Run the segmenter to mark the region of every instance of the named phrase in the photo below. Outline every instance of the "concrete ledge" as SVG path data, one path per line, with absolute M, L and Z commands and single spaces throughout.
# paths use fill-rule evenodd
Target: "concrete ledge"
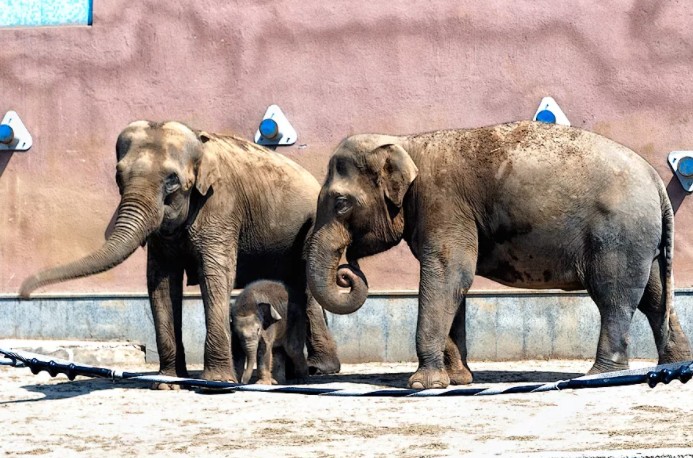
M 472 360 L 585 359 L 594 358 L 599 331 L 599 316 L 597 308 L 585 293 L 569 293 L 553 291 L 472 292 L 467 299 L 467 336 L 469 356 Z M 147 297 L 141 294 L 116 295 L 42 296 L 25 302 L 14 296 L 0 296 L 0 339 L 14 339 L 75 340 L 133 342 L 144 346 L 148 363 L 157 360 L 152 318 Z M 344 363 L 415 361 L 415 336 L 418 302 L 416 291 L 372 294 L 361 309 L 352 315 L 328 315 L 328 322 L 337 342 L 341 359 Z M 202 363 L 205 330 L 202 302 L 199 296 L 186 296 L 183 309 L 184 341 L 188 363 Z M 656 359 L 656 351 L 651 331 L 643 313 L 636 312 L 631 329 L 630 355 L 634 358 Z M 675 307 L 684 329 L 689 336 L 693 335 L 693 290 L 680 290 L 676 292 Z
M 85 364 L 100 366 L 131 366 L 145 363 L 144 346 L 128 342 L 99 342 L 64 340 L 34 340 L 2 339 L 0 343 L 0 347 L 10 349 L 20 350 L 54 357 L 70 361 L 74 361 Z

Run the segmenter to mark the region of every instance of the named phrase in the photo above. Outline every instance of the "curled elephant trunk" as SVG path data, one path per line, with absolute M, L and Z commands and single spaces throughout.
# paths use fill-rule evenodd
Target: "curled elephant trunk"
M 125 192 L 119 206 L 117 217 L 113 231 L 102 247 L 77 261 L 42 271 L 26 279 L 21 286 L 19 294 L 21 298 L 27 299 L 32 292 L 38 288 L 51 284 L 96 274 L 107 270 L 121 263 L 126 259 L 140 246 L 144 244 L 148 235 L 160 225 L 163 219 L 163 205 L 157 205 L 154 199 L 144 199 L 145 193 Z
M 351 265 L 338 265 L 344 251 L 349 244 L 351 239 L 349 234 L 341 225 L 333 224 L 321 228 L 315 232 L 311 239 L 308 251 L 308 285 L 314 297 L 323 308 L 332 313 L 339 314 L 349 314 L 358 310 L 364 303 L 368 294 L 368 285 L 365 277 L 358 267 Z M 341 289 L 348 287 L 348 291 Z

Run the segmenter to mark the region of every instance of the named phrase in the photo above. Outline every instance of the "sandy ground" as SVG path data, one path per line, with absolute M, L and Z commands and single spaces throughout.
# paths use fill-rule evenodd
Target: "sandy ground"
M 28 370 L 2 366 L 0 370 L 0 452 L 8 456 L 253 456 L 267 457 L 392 456 L 507 456 L 540 453 L 545 456 L 693 456 L 693 450 L 680 450 L 693 445 L 693 382 L 684 385 L 677 381 L 651 389 L 645 385 L 627 387 L 481 397 L 394 398 L 351 398 L 244 392 L 210 395 L 192 391 L 151 391 L 143 383 L 79 378 L 71 383 L 62 375 L 52 380 L 45 372 L 35 376 Z M 473 362 L 477 380 L 473 386 L 500 387 L 513 384 L 547 382 L 575 377 L 590 367 L 589 361 L 527 361 L 511 363 Z M 310 383 L 316 386 L 335 386 L 362 389 L 373 387 L 404 387 L 414 363 L 345 365 L 338 376 L 311 377 Z M 153 366 L 126 369 L 154 371 Z M 631 366 L 647 366 L 653 363 L 638 361 Z

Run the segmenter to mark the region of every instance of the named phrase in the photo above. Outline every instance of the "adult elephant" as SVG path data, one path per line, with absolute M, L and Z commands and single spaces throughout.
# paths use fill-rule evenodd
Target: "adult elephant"
M 521 122 L 467 130 L 448 130 L 409 136 L 357 135 L 345 139 L 333 154 L 319 199 L 314 236 L 308 249 L 309 287 L 324 308 L 340 315 L 358 310 L 369 291 L 356 260 L 385 250 L 405 239 L 420 264 L 419 311 L 415 342 L 420 367 L 408 381 L 413 388 L 445 387 L 450 383 L 467 383 L 473 380 L 466 363 L 465 322 L 465 296 L 476 274 L 513 287 L 573 290 L 586 289 L 599 308 L 602 326 L 592 373 L 626 368 L 630 321 L 636 307 L 646 314 L 653 331 L 661 363 L 691 359 L 690 347 L 673 309 L 672 261 L 673 251 L 673 211 L 660 177 L 640 156 L 611 140 L 579 129 L 533 122 Z M 348 265 L 338 266 L 345 248 Z
M 123 262 L 141 245 L 147 244 L 147 283 L 155 327 L 161 374 L 187 376 L 181 328 L 183 277 L 185 271 L 189 284 L 200 284 L 205 313 L 206 333 L 202 379 L 237 381 L 232 365 L 230 350 L 229 303 L 233 286 L 241 288 L 251 281 L 264 278 L 280 280 L 299 291 L 306 291 L 304 244 L 312 228 L 319 185 L 313 176 L 286 157 L 237 137 L 216 135 L 194 130 L 178 122 L 136 121 L 127 126 L 118 137 L 116 179 L 121 196 L 114 228 L 102 247 L 79 261 L 43 271 L 26 279 L 21 287 L 20 296 L 26 298 L 37 288 L 49 284 L 99 273 Z M 313 368 L 327 373 L 339 371 L 336 347 L 325 325 L 322 308 L 306 295 L 309 314 L 309 351 Z

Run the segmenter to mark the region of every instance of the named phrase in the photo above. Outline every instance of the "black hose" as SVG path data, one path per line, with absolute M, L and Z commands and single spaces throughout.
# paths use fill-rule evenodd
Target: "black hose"
M 345 389 L 296 386 L 243 385 L 235 383 L 186 378 L 171 377 L 133 372 L 124 372 L 59 360 L 47 360 L 45 356 L 14 350 L 8 350 L 0 348 L 0 352 L 8 361 L 0 363 L 17 367 L 29 367 L 34 375 L 44 370 L 53 377 L 63 373 L 72 381 L 76 376 L 143 381 L 173 384 L 189 388 L 200 388 L 218 392 L 251 391 L 313 395 L 344 396 L 391 397 L 468 396 L 527 393 L 571 389 L 599 388 L 642 384 L 647 383 L 652 389 L 659 383 L 667 384 L 676 379 L 686 384 L 693 376 L 693 361 L 662 365 L 650 368 L 613 372 L 604 374 L 584 376 L 573 379 L 544 384 L 520 385 L 501 389 L 487 388 L 460 388 L 417 390 L 411 389 L 384 389 L 365 391 L 358 391 Z

